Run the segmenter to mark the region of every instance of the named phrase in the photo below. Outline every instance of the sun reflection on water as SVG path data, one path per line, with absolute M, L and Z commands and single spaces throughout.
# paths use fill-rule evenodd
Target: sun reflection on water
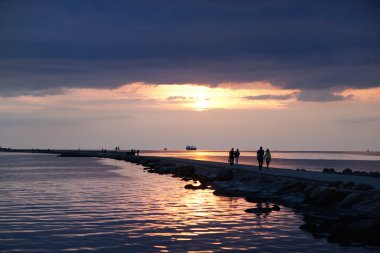
M 213 195 L 211 190 L 188 190 L 184 188 L 185 182 L 167 175 L 159 175 L 143 172 L 142 167 L 120 161 L 102 160 L 101 164 L 94 159 L 82 158 L 72 159 L 65 168 L 57 161 L 65 158 L 48 158 L 56 161 L 60 166 L 42 165 L 25 169 L 26 165 L 20 169 L 1 169 L 2 176 L 8 180 L 1 180 L 0 193 L 4 196 L 0 202 L 0 222 L 3 226 L 0 230 L 0 238 L 2 245 L 0 252 L 19 251 L 27 251 L 32 248 L 36 251 L 54 252 L 59 251 L 84 251 L 88 249 L 110 251 L 147 252 L 200 252 L 252 250 L 270 251 L 287 248 L 292 251 L 307 252 L 309 248 L 318 247 L 329 252 L 339 251 L 339 247 L 320 240 L 315 240 L 297 228 L 303 223 L 300 215 L 283 206 L 280 212 L 273 212 L 266 216 L 246 213 L 243 211 L 256 205 L 241 198 L 230 198 Z M 11 241 L 2 240 L 8 238 L 15 239 Z M 120 166 L 118 170 L 110 166 Z M 12 194 L 2 194 L 9 191 Z

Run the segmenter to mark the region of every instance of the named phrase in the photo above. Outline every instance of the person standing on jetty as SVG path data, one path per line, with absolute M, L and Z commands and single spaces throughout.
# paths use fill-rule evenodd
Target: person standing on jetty
M 234 148 L 232 148 L 229 153 L 229 159 L 228 160 L 230 164 L 230 166 L 233 166 L 234 162 L 234 154 L 235 156 Z
M 269 168 L 269 165 L 271 161 L 271 154 L 269 150 L 270 149 L 266 149 L 266 151 L 264 155 L 264 157 L 266 161 L 267 169 Z
M 237 149 L 234 154 L 235 158 L 235 163 L 238 164 L 240 154 L 239 149 Z
M 259 166 L 259 170 L 263 169 L 262 168 L 264 157 L 264 151 L 261 146 L 260 148 L 257 152 L 257 158 Z

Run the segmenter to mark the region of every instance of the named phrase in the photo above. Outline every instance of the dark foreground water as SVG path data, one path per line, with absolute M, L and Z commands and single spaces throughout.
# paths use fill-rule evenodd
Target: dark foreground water
M 183 189 L 185 182 L 167 175 L 148 174 L 139 166 L 119 161 L 90 158 L 60 158 L 53 155 L 33 154 L 0 154 L 0 252 L 193 252 L 234 252 L 238 251 L 255 252 L 374 252 L 375 250 L 357 246 L 342 247 L 336 244 L 329 243 L 324 239 L 316 239 L 298 228 L 302 223 L 302 216 L 285 207 L 266 216 L 246 213 L 243 211 L 256 205 L 243 199 L 214 196 L 211 190 L 195 191 Z

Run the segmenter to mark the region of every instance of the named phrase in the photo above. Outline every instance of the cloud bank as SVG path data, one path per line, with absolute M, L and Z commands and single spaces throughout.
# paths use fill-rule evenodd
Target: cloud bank
M 66 88 L 115 88 L 128 83 L 141 82 L 157 84 L 198 83 L 213 86 L 228 82 L 242 83 L 264 81 L 285 89 L 298 89 L 302 91 L 297 98 L 303 101 L 327 101 L 345 99 L 329 91 L 338 91 L 348 87 L 357 88 L 380 87 L 380 21 L 379 17 L 380 5 L 378 1 L 319 1 L 315 2 L 293 1 L 158 1 L 143 0 L 135 1 L 12 1 L 4 0 L 0 4 L 0 96 L 16 96 L 24 94 L 47 94 L 61 92 Z

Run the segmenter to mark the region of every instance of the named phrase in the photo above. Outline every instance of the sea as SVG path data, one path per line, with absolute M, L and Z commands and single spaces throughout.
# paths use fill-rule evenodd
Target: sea
M 304 169 L 310 171 L 321 171 L 326 168 L 332 168 L 338 172 L 340 172 L 347 168 L 353 171 L 376 172 L 380 172 L 380 152 L 366 152 L 332 151 L 271 151 L 272 159 L 270 165 L 271 168 L 293 169 Z M 152 156 L 175 157 L 218 162 L 228 162 L 228 157 L 229 151 L 211 150 L 191 150 L 187 151 L 181 150 L 159 150 L 161 151 L 153 150 L 140 151 L 140 155 Z M 248 151 L 240 150 L 240 154 L 239 163 L 249 165 L 258 165 L 256 155 L 256 151 Z
M 61 157 L 50 154 L 0 153 L 0 252 L 241 252 L 378 252 L 379 248 L 372 248 L 362 245 L 341 245 L 329 242 L 324 238 L 315 238 L 309 233 L 298 229 L 303 223 L 304 215 L 282 205 L 280 211 L 262 215 L 247 213 L 244 211 L 257 205 L 247 202 L 242 198 L 232 198 L 213 195 L 212 190 L 188 190 L 183 187 L 188 183 L 168 175 L 160 175 L 145 172 L 142 166 L 112 159 Z

